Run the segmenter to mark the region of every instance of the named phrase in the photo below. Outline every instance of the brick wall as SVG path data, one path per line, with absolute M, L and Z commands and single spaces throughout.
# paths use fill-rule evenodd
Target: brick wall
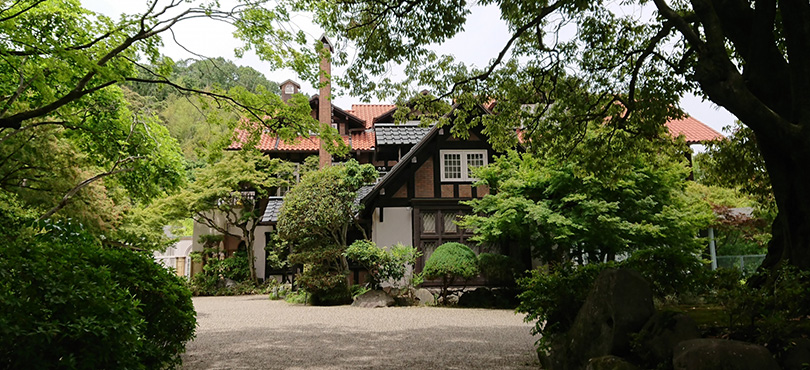
M 415 186 L 415 197 L 422 198 L 430 198 L 434 197 L 434 187 L 433 164 L 433 158 L 429 158 L 416 172 L 414 176 Z

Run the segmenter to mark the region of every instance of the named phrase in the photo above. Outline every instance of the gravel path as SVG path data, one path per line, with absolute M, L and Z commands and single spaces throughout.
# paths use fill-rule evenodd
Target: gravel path
M 197 338 L 188 344 L 183 358 L 185 369 L 346 369 L 351 368 L 382 369 L 521 369 L 538 367 L 533 348 L 534 339 L 529 333 L 531 325 L 523 322 L 522 317 L 509 310 L 462 309 L 419 307 L 399 307 L 372 309 L 347 306 L 321 307 L 293 305 L 280 301 L 269 301 L 266 296 L 240 296 L 236 297 L 194 297 L 198 318 Z

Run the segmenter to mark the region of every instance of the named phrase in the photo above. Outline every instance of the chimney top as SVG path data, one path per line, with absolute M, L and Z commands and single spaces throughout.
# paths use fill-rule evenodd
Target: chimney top
M 319 39 L 319 41 L 321 41 L 327 49 L 328 51 L 333 52 L 334 50 L 334 48 L 332 44 L 326 35 L 327 34 L 323 34 Z

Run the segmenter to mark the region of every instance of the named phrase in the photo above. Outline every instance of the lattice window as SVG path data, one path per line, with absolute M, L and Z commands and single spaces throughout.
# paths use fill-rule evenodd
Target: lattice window
M 476 180 L 472 175 L 472 168 L 481 167 L 487 165 L 487 150 L 482 149 L 480 150 L 440 150 L 440 169 L 441 181 L 470 182 Z
M 436 227 L 436 212 L 424 212 L 420 215 L 422 215 L 422 233 L 430 233 L 435 234 L 437 230 Z

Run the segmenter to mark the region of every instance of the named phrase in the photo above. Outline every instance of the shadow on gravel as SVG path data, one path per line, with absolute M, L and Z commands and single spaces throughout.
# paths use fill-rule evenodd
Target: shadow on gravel
M 515 352 L 514 340 L 509 337 L 525 331 L 525 327 L 503 328 L 494 333 L 486 328 L 435 327 L 429 330 L 421 329 L 402 331 L 365 332 L 346 327 L 291 326 L 282 328 L 209 332 L 189 344 L 188 351 L 184 356 L 184 369 L 266 369 L 325 368 L 406 369 L 510 369 L 537 368 L 536 359 L 530 347 Z

